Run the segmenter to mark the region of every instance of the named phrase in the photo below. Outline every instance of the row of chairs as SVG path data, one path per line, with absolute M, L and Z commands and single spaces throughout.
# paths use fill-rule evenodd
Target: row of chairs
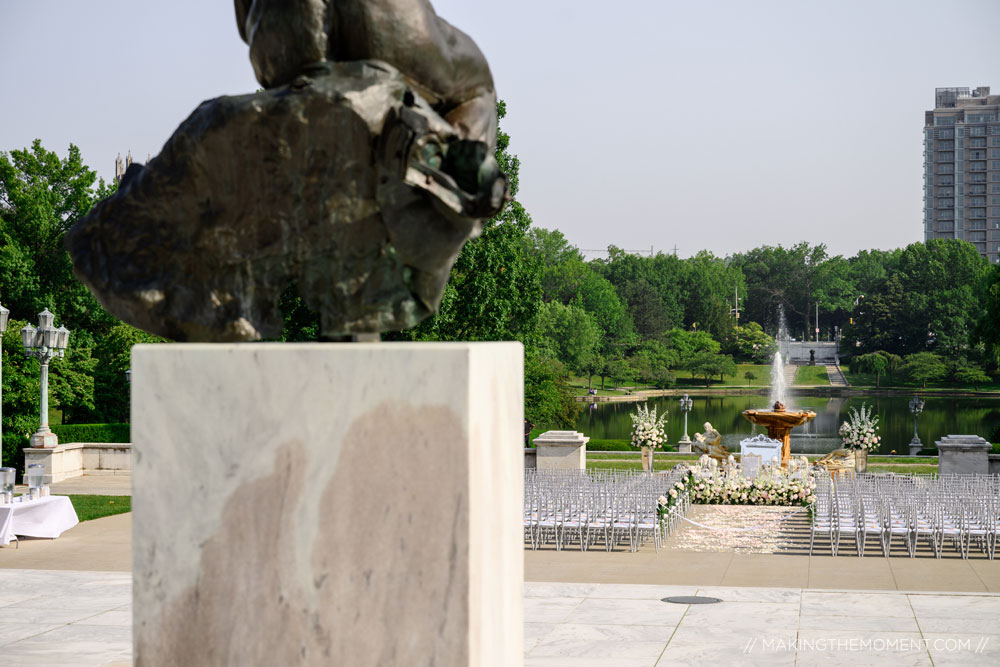
M 534 549 L 552 543 L 557 551 L 571 545 L 585 551 L 598 544 L 609 551 L 628 542 L 630 551 L 634 552 L 651 539 L 657 552 L 666 534 L 673 530 L 686 508 L 673 506 L 662 521 L 657 510 L 659 497 L 669 492 L 670 487 L 685 474 L 679 470 L 652 474 L 620 470 L 558 471 L 540 471 L 526 468 L 524 490 L 524 541 Z
M 814 517 L 810 537 L 810 555 L 813 551 L 816 536 L 822 534 L 828 538 L 832 555 L 838 555 L 841 541 L 846 538 L 852 541 L 858 556 L 863 557 L 869 540 L 876 540 L 884 556 L 889 557 L 895 543 L 903 547 L 911 558 L 915 557 L 919 544 L 924 541 L 936 558 L 941 558 L 948 544 L 965 560 L 974 546 L 992 560 L 995 556 L 997 535 L 1000 530 L 1000 475 L 897 475 L 861 474 L 856 476 L 818 476 Z

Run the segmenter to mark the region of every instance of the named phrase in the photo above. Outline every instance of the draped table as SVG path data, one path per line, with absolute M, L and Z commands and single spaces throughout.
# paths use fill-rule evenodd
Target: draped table
M 0 505 L 0 545 L 8 545 L 14 535 L 28 537 L 55 538 L 80 522 L 69 498 L 65 496 L 48 496 L 33 500 L 22 500 L 24 496 L 16 498 L 13 504 Z

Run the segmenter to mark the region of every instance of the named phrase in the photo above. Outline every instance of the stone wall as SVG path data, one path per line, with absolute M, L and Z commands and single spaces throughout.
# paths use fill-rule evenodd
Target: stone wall
M 132 466 L 131 443 L 66 443 L 53 448 L 25 448 L 25 465 L 40 464 L 45 468 L 45 483 L 54 483 L 82 475 L 102 475 L 131 474 Z

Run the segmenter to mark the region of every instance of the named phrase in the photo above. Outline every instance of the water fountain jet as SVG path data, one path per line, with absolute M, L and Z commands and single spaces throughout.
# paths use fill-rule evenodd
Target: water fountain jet
M 745 418 L 755 424 L 759 424 L 767 428 L 769 438 L 782 442 L 781 466 L 786 467 L 790 458 L 790 430 L 810 421 L 817 416 L 814 411 L 788 411 L 784 402 L 786 390 L 783 359 L 780 350 L 775 353 L 771 373 L 771 389 L 769 401 L 773 403 L 771 410 L 746 410 L 742 413 Z M 780 342 L 787 339 L 787 330 L 785 326 L 783 309 L 780 309 L 778 338 Z

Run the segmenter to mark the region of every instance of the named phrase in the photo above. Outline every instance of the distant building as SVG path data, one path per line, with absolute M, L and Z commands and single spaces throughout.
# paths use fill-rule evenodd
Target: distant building
M 134 162 L 130 151 L 128 151 L 125 161 L 122 160 L 120 153 L 117 156 L 115 166 L 115 180 L 116 184 L 120 184 L 121 180 L 128 168 Z M 146 163 L 148 164 L 150 160 L 150 156 L 148 154 Z
M 936 88 L 935 93 L 935 108 L 925 113 L 924 148 L 924 238 L 959 238 L 973 243 L 981 254 L 995 264 L 1000 260 L 1000 95 L 990 95 L 990 87 L 978 87 L 973 90 L 966 88 Z

